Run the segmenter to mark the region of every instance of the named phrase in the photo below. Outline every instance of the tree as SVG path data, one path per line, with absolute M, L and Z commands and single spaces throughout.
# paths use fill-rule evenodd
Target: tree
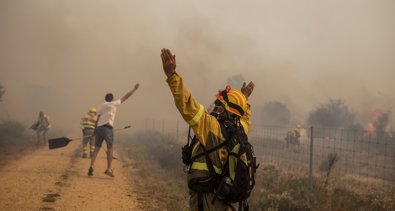
M 264 124 L 264 125 L 277 126 L 284 126 L 288 125 L 290 118 L 290 113 L 287 107 L 282 103 L 274 101 L 270 102 L 268 102 L 264 104 L 260 112 L 261 112 L 260 119 Z
M 345 128 L 349 129 L 357 127 L 354 122 L 356 114 L 346 105 L 344 101 L 339 99 L 337 100 L 329 99 L 329 102 L 322 104 L 317 108 L 310 112 L 307 120 L 307 124 L 313 126 L 323 127 L 336 128 Z

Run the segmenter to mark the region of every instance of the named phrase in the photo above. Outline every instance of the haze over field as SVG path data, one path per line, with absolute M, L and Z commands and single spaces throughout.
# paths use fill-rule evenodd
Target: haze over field
M 253 80 L 256 86 L 250 101 L 254 109 L 269 101 L 281 101 L 290 109 L 293 122 L 304 122 L 310 110 L 332 98 L 341 98 L 357 112 L 361 121 L 367 121 L 374 109 L 391 110 L 395 104 L 394 90 L 395 68 L 395 1 L 389 0 L 376 1 L 372 0 L 298 1 L 285 0 L 277 1 L 260 0 L 244 2 L 240 1 L 123 1 L 87 0 L 83 1 L 49 0 L 24 1 L 20 0 L 1 0 L 0 5 L 0 82 L 7 90 L 0 105 L 1 120 L 9 118 L 25 122 L 28 126 L 36 119 L 40 109 L 50 116 L 54 127 L 70 130 L 78 130 L 81 116 L 91 107 L 102 104 L 106 92 L 113 92 L 116 98 L 121 97 L 137 83 L 141 84 L 140 89 L 117 110 L 116 125 L 132 124 L 136 126 L 145 126 L 151 119 L 180 119 L 163 74 L 160 57 L 160 48 L 169 48 L 176 54 L 178 71 L 195 97 L 206 107 L 213 100 L 216 91 L 223 88 L 228 77 L 240 74 L 248 81 Z M 392 124 L 395 116 L 392 111 Z

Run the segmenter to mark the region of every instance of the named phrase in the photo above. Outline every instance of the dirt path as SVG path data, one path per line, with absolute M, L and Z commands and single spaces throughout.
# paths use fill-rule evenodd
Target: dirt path
M 113 162 L 115 178 L 110 178 L 104 174 L 106 166 L 105 154 L 103 150 L 99 153 L 95 166 L 94 177 L 87 177 L 87 170 L 90 163 L 90 159 L 84 159 L 80 158 L 80 142 L 71 142 L 68 146 L 60 149 L 53 150 L 49 150 L 45 147 L 38 149 L 31 154 L 27 155 L 16 161 L 12 161 L 0 170 L 0 210 L 93 210 L 137 210 L 137 199 L 129 178 L 124 175 L 123 162 L 121 157 Z M 117 156 L 116 151 L 114 156 Z

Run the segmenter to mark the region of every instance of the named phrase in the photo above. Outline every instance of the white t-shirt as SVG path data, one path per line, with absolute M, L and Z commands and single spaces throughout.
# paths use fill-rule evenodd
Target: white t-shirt
M 113 126 L 115 118 L 116 112 L 118 106 L 121 105 L 121 100 L 119 99 L 111 102 L 106 102 L 99 108 L 98 113 L 100 116 L 97 126 L 101 126 L 107 124 Z

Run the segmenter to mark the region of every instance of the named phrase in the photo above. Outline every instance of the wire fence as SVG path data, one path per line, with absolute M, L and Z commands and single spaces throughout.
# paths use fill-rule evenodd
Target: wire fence
M 334 183 L 354 188 L 362 187 L 382 191 L 395 193 L 395 137 L 393 133 L 379 132 L 370 132 L 355 130 L 312 127 L 298 129 L 300 136 L 299 138 L 290 138 L 289 135 L 296 128 L 284 127 L 253 127 L 249 134 L 249 140 L 253 145 L 258 162 L 265 165 L 272 164 L 277 166 L 284 170 L 311 177 L 322 177 L 325 183 Z M 174 121 L 156 120 L 151 120 L 147 125 L 148 129 L 160 132 L 166 135 L 179 143 L 185 144 L 187 138 L 188 126 L 181 120 Z
M 370 132 L 354 130 L 321 128 L 316 127 L 304 128 L 299 128 L 300 137 L 293 140 L 287 139 L 287 134 L 296 128 L 270 127 L 254 128 L 249 135 L 251 141 L 255 147 L 255 152 L 261 163 L 272 163 L 277 165 L 286 170 L 294 171 L 299 173 L 317 177 L 323 177 L 326 183 L 336 183 L 348 186 L 361 186 L 383 191 L 395 192 L 395 138 L 392 133 L 380 132 Z

